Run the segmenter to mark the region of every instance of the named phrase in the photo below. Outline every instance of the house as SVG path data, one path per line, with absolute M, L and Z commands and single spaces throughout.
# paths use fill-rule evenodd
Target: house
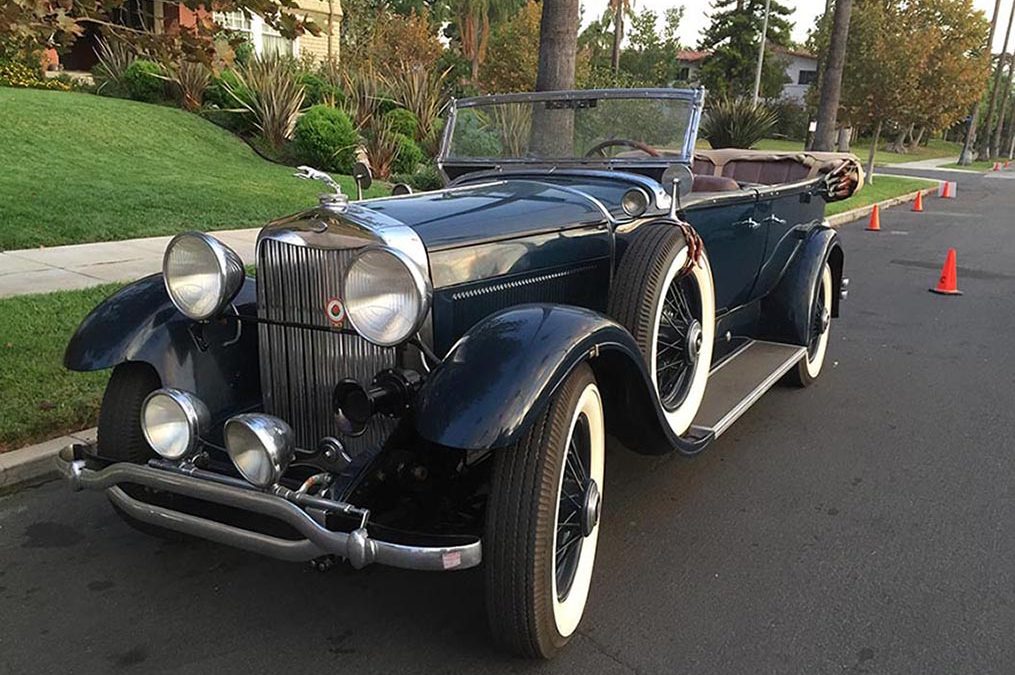
M 770 51 L 786 62 L 785 74 L 788 81 L 783 87 L 780 98 L 802 104 L 809 86 L 817 79 L 817 57 L 804 51 L 772 46 Z M 710 55 L 709 51 L 682 50 L 677 52 L 676 58 L 679 64 L 677 80 L 681 82 L 695 83 L 699 81 L 698 75 L 703 64 Z
M 816 81 L 817 75 L 817 56 L 804 51 L 789 49 L 773 45 L 772 52 L 786 61 L 786 75 L 789 80 L 783 87 L 781 98 L 802 104 L 810 85 Z
M 318 61 L 339 57 L 339 29 L 343 14 L 340 0 L 296 0 L 298 14 L 308 16 L 321 30 L 320 35 L 315 36 L 308 33 L 291 40 L 283 37 L 264 22 L 260 16 L 253 15 L 249 18 L 239 11 L 225 12 L 214 12 L 214 18 L 227 28 L 246 36 L 257 54 L 274 52 L 300 57 L 309 56 Z M 192 10 L 173 0 L 126 0 L 122 5 L 110 11 L 110 21 L 135 29 L 148 30 L 160 34 L 178 30 L 182 27 L 193 27 L 202 16 L 207 16 L 207 9 Z M 98 62 L 94 52 L 100 32 L 93 24 L 60 58 L 62 69 L 77 71 L 88 71 Z

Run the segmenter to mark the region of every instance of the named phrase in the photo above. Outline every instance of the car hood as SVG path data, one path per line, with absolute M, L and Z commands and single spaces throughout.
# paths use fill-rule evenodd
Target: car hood
M 607 221 L 609 216 L 598 201 L 577 189 L 536 180 L 520 179 L 506 179 L 468 185 L 430 192 L 363 201 L 359 205 L 413 228 L 430 251 L 451 248 L 489 241 L 514 238 L 542 232 L 563 230 Z

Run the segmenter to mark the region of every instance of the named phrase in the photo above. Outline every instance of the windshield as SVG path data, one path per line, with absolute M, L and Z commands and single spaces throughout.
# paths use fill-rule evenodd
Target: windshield
M 445 161 L 458 162 L 510 161 L 527 162 L 610 162 L 688 159 L 695 140 L 702 95 L 700 90 L 609 90 L 595 91 L 553 92 L 467 99 L 456 104 L 453 123 L 442 154 Z

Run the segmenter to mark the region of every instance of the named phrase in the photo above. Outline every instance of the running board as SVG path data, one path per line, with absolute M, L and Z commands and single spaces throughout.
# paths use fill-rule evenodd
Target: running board
M 806 356 L 806 347 L 763 341 L 752 341 L 715 367 L 710 374 L 704 398 L 691 428 L 691 432 L 712 433 L 717 437 L 723 433 L 787 372 Z

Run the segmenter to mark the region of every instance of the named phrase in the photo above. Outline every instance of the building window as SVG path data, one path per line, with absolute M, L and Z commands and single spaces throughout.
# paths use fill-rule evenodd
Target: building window
M 678 69 L 676 76 L 677 81 L 685 82 L 689 81 L 690 75 L 690 68 L 685 66 Z
M 816 79 L 817 71 L 815 70 L 800 70 L 798 76 L 798 84 L 803 85 L 809 85 L 813 83 Z
M 273 28 L 265 24 L 262 18 L 257 15 L 248 16 L 239 10 L 229 12 L 216 12 L 213 17 L 227 29 L 239 33 L 245 34 L 254 48 L 254 52 L 259 55 L 270 54 L 296 56 L 298 48 L 294 41 L 283 37 Z

